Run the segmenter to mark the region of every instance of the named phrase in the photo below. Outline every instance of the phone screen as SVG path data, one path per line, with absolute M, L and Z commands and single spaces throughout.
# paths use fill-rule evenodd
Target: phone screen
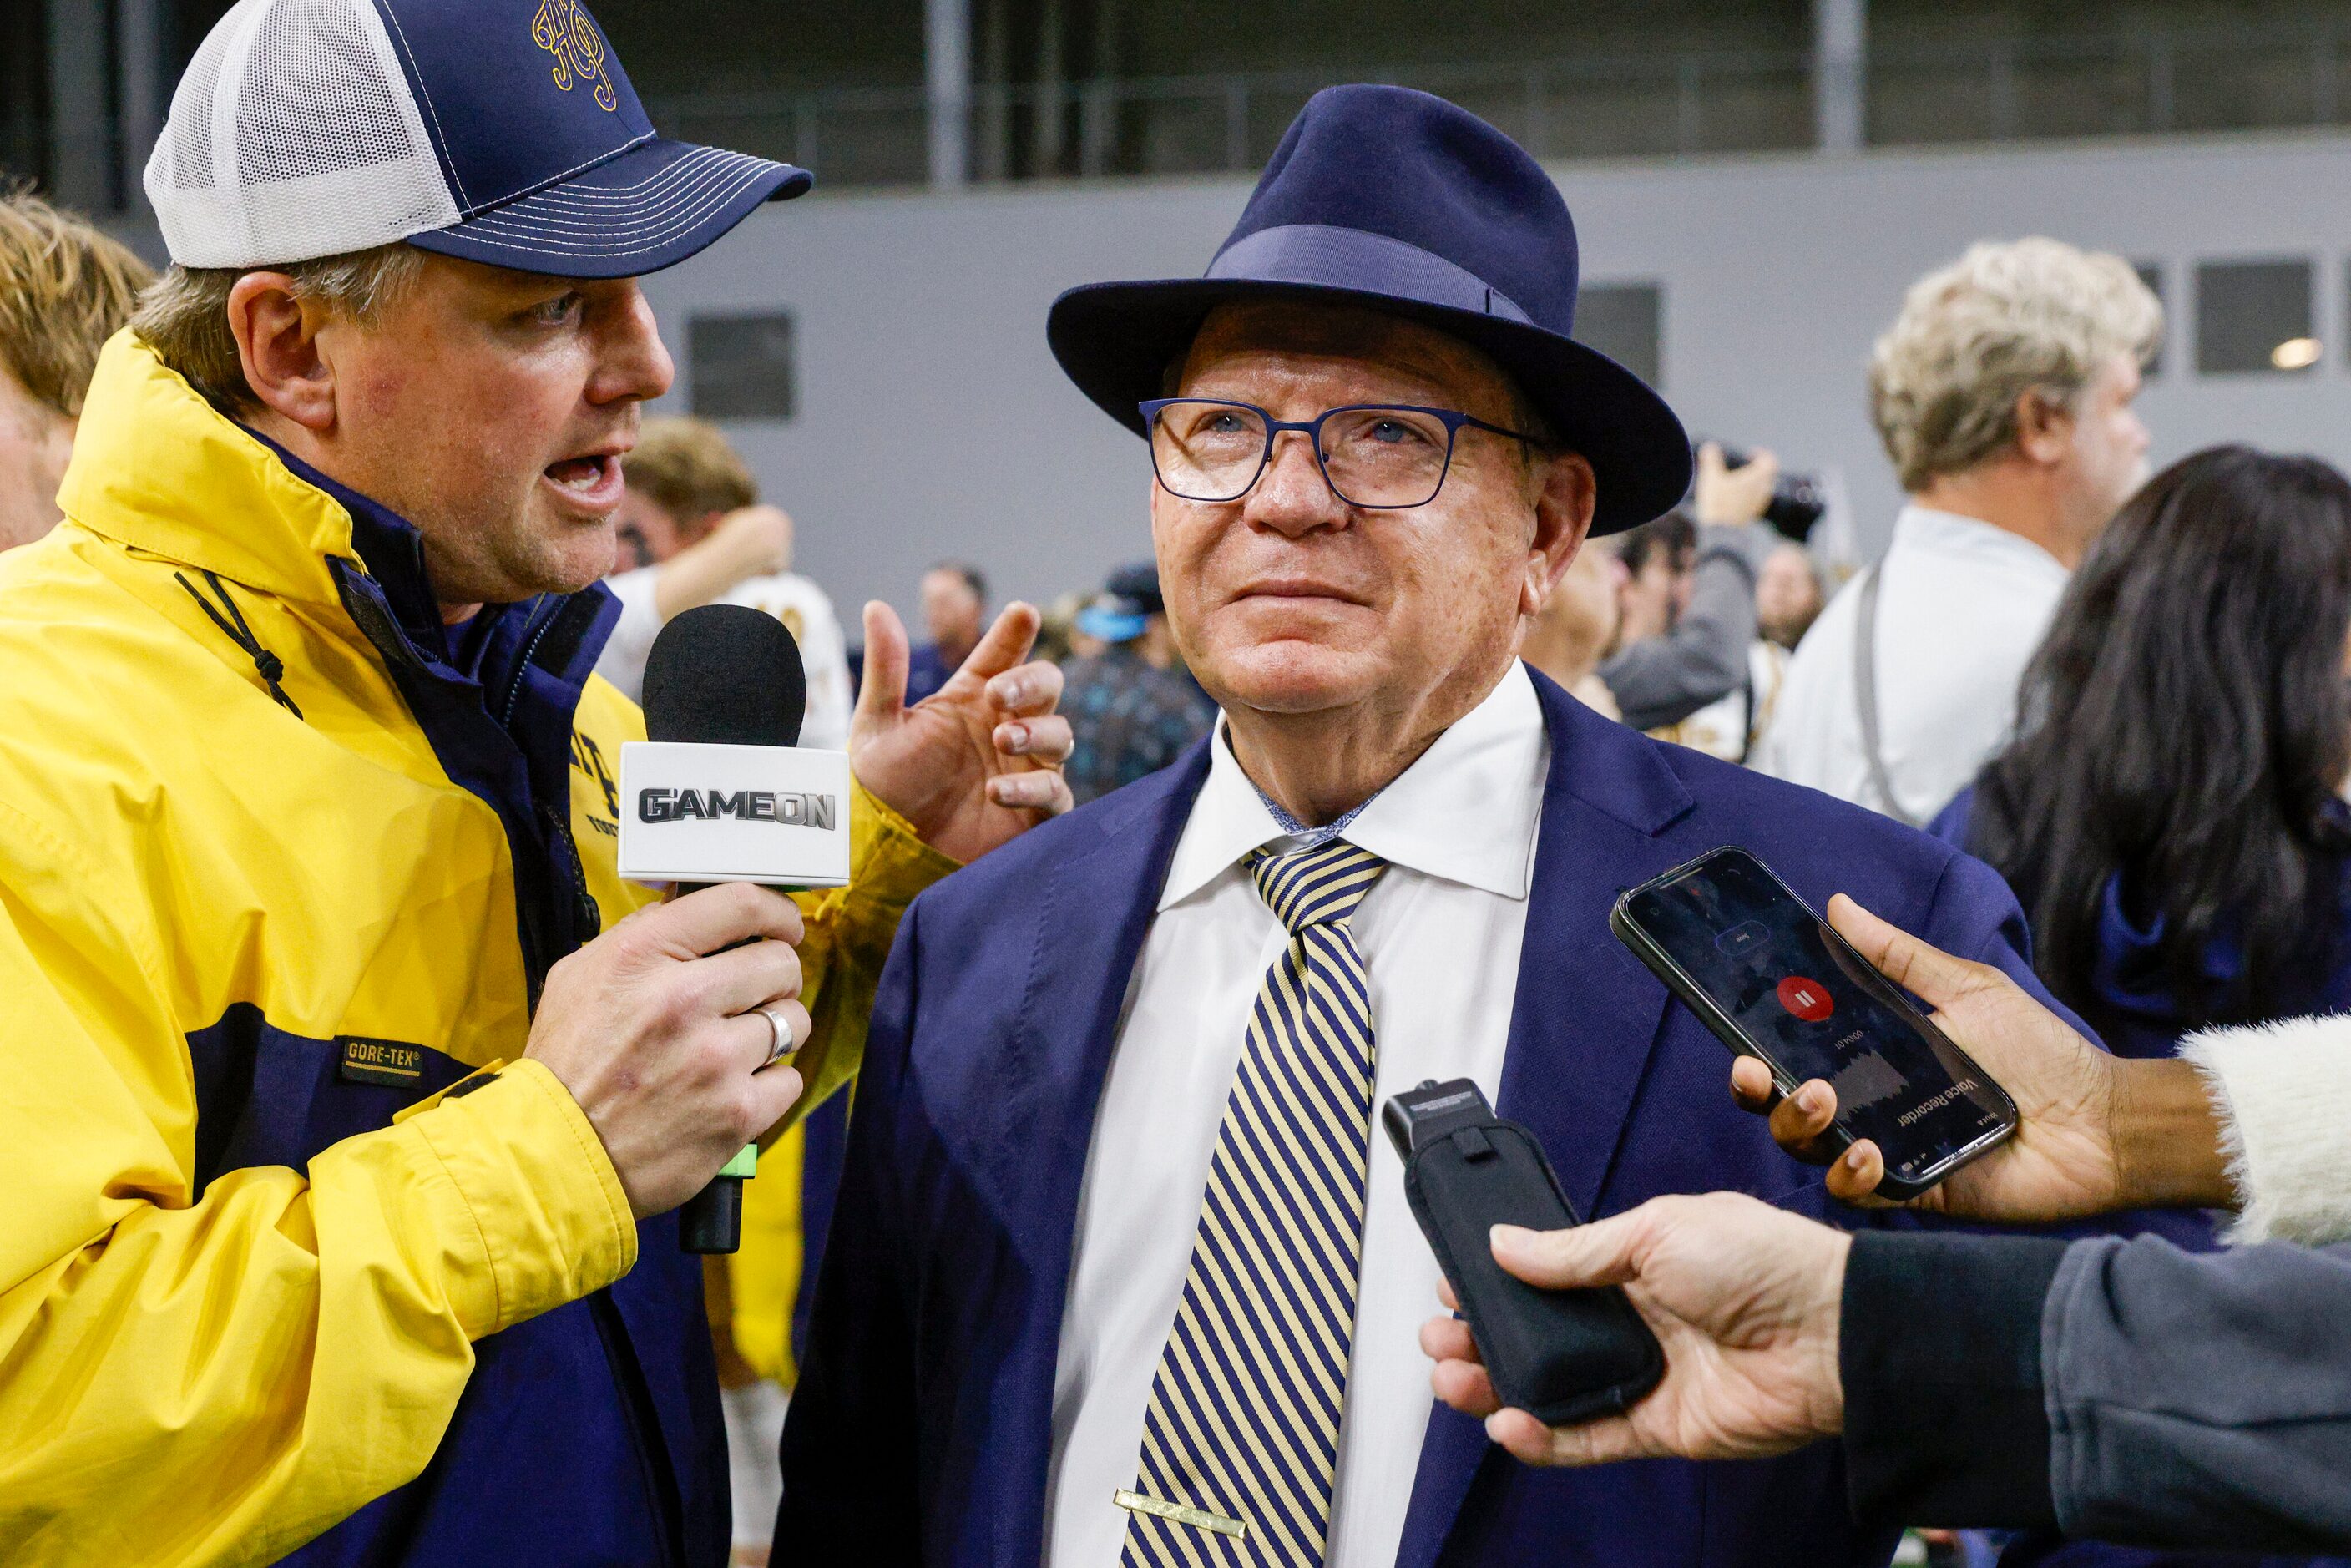
M 1791 1085 L 1816 1078 L 1829 1082 L 1838 1098 L 1838 1125 L 1853 1137 L 1875 1139 L 1892 1175 L 1912 1179 L 1927 1175 L 2015 1119 L 2009 1097 L 1751 854 L 1726 849 L 1629 895 L 1625 915 L 1737 1027 L 1749 1044 Z

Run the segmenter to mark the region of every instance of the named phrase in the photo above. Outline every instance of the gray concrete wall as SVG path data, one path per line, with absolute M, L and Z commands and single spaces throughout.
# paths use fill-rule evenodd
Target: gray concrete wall
M 1979 238 L 2038 232 L 2164 264 L 2174 322 L 2165 369 L 2143 399 L 2159 461 L 2222 438 L 2317 453 L 2351 465 L 2351 385 L 2343 298 L 2351 205 L 2351 137 L 2314 136 L 2011 151 L 1719 161 L 1690 165 L 1573 166 L 1555 171 L 1581 226 L 1586 279 L 1663 284 L 1665 391 L 1693 428 L 1777 448 L 1791 465 L 1836 469 L 1847 486 L 1863 550 L 1877 548 L 1899 498 L 1863 411 L 1863 362 L 1908 280 Z M 797 313 L 799 413 L 791 423 L 733 427 L 772 496 L 799 519 L 802 561 L 852 615 L 867 595 L 910 606 L 920 570 L 943 555 L 974 558 L 1008 593 L 1040 599 L 1097 581 L 1111 565 L 1147 552 L 1145 453 L 1064 382 L 1042 340 L 1046 307 L 1063 286 L 1103 278 L 1197 274 L 1247 198 L 1243 182 L 1214 181 L 985 190 L 956 195 L 818 196 L 764 212 L 705 256 L 647 283 L 674 344 L 693 311 L 778 307 Z M 2199 260 L 2305 256 L 2316 266 L 2320 365 L 2301 378 L 2199 378 L 2193 373 L 2192 268 Z

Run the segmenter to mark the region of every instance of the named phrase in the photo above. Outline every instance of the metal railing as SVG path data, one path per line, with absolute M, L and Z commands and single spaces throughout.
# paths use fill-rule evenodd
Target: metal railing
M 1811 56 L 1802 50 L 1693 50 L 1563 59 L 1335 71 L 1285 71 L 976 87 L 969 110 L 970 175 L 980 183 L 1067 177 L 1254 172 L 1307 97 L 1333 79 L 1391 81 L 1439 92 L 1487 118 L 1547 160 L 1619 158 L 1803 150 L 1814 138 Z M 1892 146 L 2215 131 L 2351 123 L 2351 29 L 2314 25 L 1894 45 L 1872 52 L 1865 84 L 1867 143 Z M 670 133 L 777 156 L 817 169 L 828 188 L 921 183 L 928 175 L 928 131 L 924 89 L 914 86 L 670 95 L 648 102 L 655 121 Z M 0 172 L 54 173 L 46 128 L 17 117 L 0 148 Z
M 2351 107 L 2351 85 L 2345 81 L 2351 36 L 2315 26 L 2022 40 L 1998 39 L 1907 49 L 1873 61 L 1869 91 L 1871 141 L 1886 145 L 2220 131 L 2343 124 Z
M 1809 57 L 1801 51 L 1713 51 L 1618 57 L 1349 71 L 1292 71 L 1144 78 L 1061 84 L 979 85 L 973 89 L 968 131 L 972 178 L 982 183 L 1037 178 L 1247 172 L 1261 165 L 1305 99 L 1334 79 L 1390 81 L 1438 92 L 1487 118 L 1545 158 L 1582 158 L 1802 148 L 1812 139 Z M 917 183 L 926 177 L 926 101 L 919 87 L 683 95 L 648 101 L 653 119 L 674 136 L 713 141 L 818 168 L 830 185 Z
M 1392 81 L 1439 92 L 1491 120 L 1543 158 L 1562 160 L 1803 150 L 1814 137 L 1811 56 L 1802 50 L 1719 50 L 1343 71 L 1285 71 L 976 87 L 968 115 L 972 178 L 982 183 L 1040 178 L 1252 172 L 1266 160 L 1289 120 L 1312 91 L 1334 79 Z M 2340 125 L 2351 119 L 2351 35 L 2318 26 L 1983 40 L 1941 45 L 1899 44 L 1871 55 L 1866 85 L 1868 142 L 1875 147 Z M 668 96 L 648 105 L 668 132 L 744 148 L 818 168 L 828 186 L 915 183 L 927 177 L 927 132 L 923 89 L 914 87 Z

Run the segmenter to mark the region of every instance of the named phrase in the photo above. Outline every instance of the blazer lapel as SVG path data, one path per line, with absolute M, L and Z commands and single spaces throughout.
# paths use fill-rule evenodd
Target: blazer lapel
M 1065 858 L 1032 883 L 1029 948 L 1019 1013 L 994 1069 L 1000 1093 L 989 1113 L 998 1124 L 992 1162 L 1022 1224 L 1067 1239 L 1074 1220 L 1083 1164 L 1129 979 L 1151 925 L 1170 861 L 1208 766 L 1205 742 L 1166 770 L 1102 803 L 1092 841 L 1073 846 Z
M 1168 769 L 1122 791 L 1069 825 L 1095 830 L 1045 876 L 1034 880 L 1027 971 L 1018 1018 L 992 1067 L 990 1187 L 998 1195 L 997 1212 L 1034 1287 L 1008 1330 L 1009 1352 L 995 1387 L 1024 1406 L 1004 1426 L 1028 1452 L 1003 1466 L 992 1534 L 996 1561 L 1006 1565 L 1036 1563 L 1043 1558 L 1043 1513 L 1050 1460 L 1052 1391 L 1086 1157 L 1129 979 L 1153 920 L 1170 861 L 1208 768 L 1208 743 L 1203 741 Z
M 1532 1129 L 1552 1160 L 1572 1208 L 1583 1219 L 1595 1218 L 1600 1192 L 1624 1133 L 1670 993 L 1610 933 L 1607 916 L 1620 893 L 1671 868 L 1681 859 L 1658 837 L 1695 804 L 1653 742 L 1593 713 L 1540 674 L 1532 672 L 1552 747 L 1511 1025 L 1496 1110 Z M 1397 1561 L 1400 1568 L 1427 1568 L 1435 1563 L 1489 1447 L 1479 1423 L 1442 1406 L 1432 1414 Z

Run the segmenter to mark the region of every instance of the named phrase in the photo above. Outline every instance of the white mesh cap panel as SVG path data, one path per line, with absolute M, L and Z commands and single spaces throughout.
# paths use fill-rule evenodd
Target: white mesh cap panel
M 241 0 L 210 34 L 175 91 L 166 126 L 147 167 L 144 183 L 174 262 L 192 267 L 224 267 L 281 265 L 375 246 L 458 222 L 459 214 L 382 24 L 370 0 Z
M 152 155 L 144 179 L 152 194 L 158 179 L 165 180 L 173 191 L 206 189 L 212 183 L 209 109 L 234 30 L 224 25 L 209 32 L 175 88 L 172 113 Z M 193 105 L 191 112 L 179 111 L 183 103 Z

